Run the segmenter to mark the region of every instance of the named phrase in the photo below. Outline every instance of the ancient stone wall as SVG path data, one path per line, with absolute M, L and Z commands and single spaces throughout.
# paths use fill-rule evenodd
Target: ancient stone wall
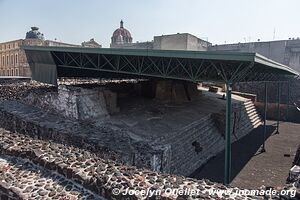
M 210 158 L 214 156 L 218 153 L 223 150 L 224 144 L 224 140 L 219 132 L 216 128 L 212 120 L 210 115 L 209 115 L 199 120 L 197 120 L 185 127 L 169 135 L 164 136 L 164 138 L 160 140 L 160 143 L 165 143 L 171 146 L 170 172 L 174 174 L 189 175 L 206 162 Z
M 162 81 L 158 81 L 154 83 L 156 87 L 156 89 L 155 98 L 161 101 L 170 102 L 177 102 L 175 103 L 185 102 L 197 99 L 200 95 L 202 91 L 197 90 L 197 84 L 191 83 L 171 81 L 169 79 L 168 81 L 164 80 Z
M 126 130 L 118 129 L 112 129 L 108 124 L 104 125 L 96 125 L 91 123 L 79 122 L 75 120 L 64 118 L 58 115 L 54 115 L 43 111 L 32 106 L 13 101 L 5 101 L 0 106 L 0 127 L 4 127 L 8 130 L 14 131 L 37 138 L 52 140 L 66 144 L 70 144 L 96 152 L 102 152 L 106 149 L 114 157 L 127 164 L 135 165 L 139 167 L 144 167 L 150 169 L 161 171 L 168 165 L 168 160 L 169 150 L 168 145 L 151 146 L 148 141 L 139 140 L 132 137 L 130 135 Z
M 31 94 L 22 101 L 39 107 L 45 110 L 61 114 L 67 117 L 82 120 L 92 119 L 97 118 L 106 118 L 110 116 L 108 114 L 118 112 L 119 108 L 117 106 L 117 94 L 103 88 L 91 89 L 86 89 L 78 87 L 69 86 L 63 85 L 58 86 L 58 92 L 53 92 L 45 94 L 44 96 Z

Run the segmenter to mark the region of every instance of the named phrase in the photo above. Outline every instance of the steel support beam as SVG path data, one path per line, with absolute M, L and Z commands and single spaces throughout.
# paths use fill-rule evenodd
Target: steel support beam
M 266 135 L 267 129 L 266 125 L 267 113 L 267 101 L 268 103 L 267 96 L 267 82 L 263 83 L 265 84 L 264 89 L 265 90 L 264 93 L 264 125 L 263 138 L 263 142 L 261 152 L 265 152 L 266 151 L 265 146 Z
M 226 82 L 226 121 L 225 140 L 225 159 L 224 178 L 224 184 L 229 184 L 231 180 L 231 123 L 232 101 L 231 97 L 232 93 L 232 83 L 230 82 Z
M 280 108 L 281 94 L 281 82 L 278 82 L 278 98 L 277 113 L 277 127 L 276 134 L 279 134 L 279 129 L 280 115 Z

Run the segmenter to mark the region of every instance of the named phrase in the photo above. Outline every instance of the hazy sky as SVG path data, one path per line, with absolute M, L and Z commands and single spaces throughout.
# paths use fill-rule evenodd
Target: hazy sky
M 155 35 L 187 32 L 214 43 L 227 43 L 251 41 L 257 41 L 258 38 L 263 41 L 268 40 L 273 40 L 274 34 L 276 40 L 300 37 L 300 0 L 180 0 L 62 0 L 0 0 L 0 42 L 17 39 L 24 38 L 27 31 L 29 31 L 31 26 L 38 26 L 47 39 L 54 40 L 55 37 L 60 41 L 78 44 L 93 38 L 105 47 L 109 46 L 111 36 L 113 31 L 119 27 L 119 22 L 122 18 L 124 22 L 124 27 L 130 30 L 134 41 L 151 41 Z

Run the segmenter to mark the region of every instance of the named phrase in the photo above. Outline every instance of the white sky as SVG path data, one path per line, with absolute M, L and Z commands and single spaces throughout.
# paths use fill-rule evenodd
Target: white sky
M 108 47 L 110 42 L 110 38 L 114 30 L 119 27 L 119 21 L 123 19 L 125 27 L 131 32 L 134 41 L 151 41 L 154 35 L 157 35 L 188 32 L 215 44 L 241 42 L 262 40 L 260 41 L 273 40 L 275 34 L 275 40 L 300 37 L 300 0 L 180 0 L 62 0 L 0 0 L 0 42 L 23 38 L 31 26 L 38 26 L 47 39 L 54 40 L 55 37 L 60 41 L 79 44 L 92 38 L 103 45 L 103 47 Z

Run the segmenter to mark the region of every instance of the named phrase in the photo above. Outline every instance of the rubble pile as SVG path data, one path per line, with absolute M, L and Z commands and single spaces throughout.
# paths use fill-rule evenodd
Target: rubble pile
M 4 191 L 0 199 L 5 199 L 5 195 L 11 191 L 20 199 L 80 199 L 99 200 L 103 199 L 98 195 L 84 188 L 80 185 L 73 181 L 69 180 L 62 176 L 56 173 L 37 166 L 30 162 L 30 161 L 14 157 L 6 156 L 0 156 L 0 172 L 1 170 L 0 178 L 2 181 L 0 184 L 0 191 Z
M 32 176 L 38 176 L 35 180 L 43 179 L 39 175 L 34 175 L 24 174 L 20 176 L 9 172 L 15 172 L 20 165 L 18 163 L 23 162 L 25 167 L 35 168 L 35 165 L 41 167 L 47 172 L 52 171 L 51 173 L 57 173 L 57 177 L 63 177 L 68 180 L 68 184 L 75 182 L 81 185 L 85 190 L 78 188 L 77 193 L 92 195 L 93 192 L 107 199 L 145 199 L 146 197 L 138 193 L 128 196 L 120 194 L 115 196 L 114 192 L 116 187 L 120 192 L 124 192 L 129 189 L 135 191 L 147 190 L 148 189 L 165 191 L 169 188 L 176 189 L 183 189 L 187 188 L 200 190 L 202 193 L 193 196 L 170 194 L 163 194 L 152 199 L 177 199 L 179 196 L 184 199 L 263 199 L 263 197 L 244 196 L 239 194 L 225 195 L 227 194 L 209 194 L 210 191 L 219 189 L 220 190 L 228 189 L 226 186 L 205 180 L 197 180 L 180 176 L 162 174 L 148 170 L 140 169 L 130 166 L 125 166 L 115 161 L 100 158 L 90 152 L 70 146 L 40 140 L 19 134 L 10 132 L 0 129 L 0 134 L 1 170 L 13 169 L 7 171 L 6 176 L 14 180 L 20 180 L 31 185 L 33 181 Z M 17 194 L 21 193 L 27 184 L 21 184 L 10 188 Z M 5 182 L 0 182 L 0 188 L 9 189 Z M 50 186 L 48 191 L 40 192 L 45 195 L 50 195 Z M 45 183 L 50 175 L 44 174 L 45 178 Z M 58 179 L 58 185 L 63 184 Z M 230 188 L 236 191 L 237 188 Z M 27 199 L 23 198 L 19 195 L 20 199 Z M 33 169 L 32 173 L 36 173 Z
M 25 97 L 29 94 L 44 94 L 51 91 L 56 91 L 57 89 L 56 87 L 45 84 L 39 83 L 32 81 L 30 82 L 24 82 L 10 83 L 5 82 L 0 83 L 0 101 L 7 100 L 17 100 L 21 99 Z

